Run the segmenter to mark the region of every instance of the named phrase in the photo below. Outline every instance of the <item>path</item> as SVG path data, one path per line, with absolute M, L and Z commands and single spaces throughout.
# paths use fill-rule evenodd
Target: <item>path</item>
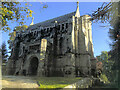
M 37 82 L 35 78 L 36 77 L 31 77 L 19 76 L 3 76 L 2 79 L 2 88 L 38 88 Z

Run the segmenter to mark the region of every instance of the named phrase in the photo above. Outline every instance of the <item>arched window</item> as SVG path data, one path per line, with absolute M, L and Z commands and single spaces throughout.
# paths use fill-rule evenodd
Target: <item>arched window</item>
M 66 23 L 66 30 L 68 27 L 68 23 Z
M 46 52 L 47 46 L 47 40 L 46 39 L 42 39 L 41 42 L 41 52 Z
M 64 30 L 64 24 L 62 24 L 62 30 Z

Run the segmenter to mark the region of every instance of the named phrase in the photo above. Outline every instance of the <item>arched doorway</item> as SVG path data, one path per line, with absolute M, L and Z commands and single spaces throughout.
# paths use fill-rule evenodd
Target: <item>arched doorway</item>
M 33 76 L 36 75 L 37 75 L 38 65 L 38 58 L 37 57 L 33 57 L 30 61 L 30 63 L 29 67 L 30 65 L 29 70 L 29 75 Z

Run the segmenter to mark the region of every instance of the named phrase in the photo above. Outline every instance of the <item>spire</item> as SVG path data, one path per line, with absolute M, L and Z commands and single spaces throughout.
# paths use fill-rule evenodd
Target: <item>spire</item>
M 79 1 L 77 1 L 77 7 L 75 17 L 80 17 L 79 6 Z
M 33 23 L 34 17 L 32 17 L 32 21 L 30 25 L 31 25 L 35 24 Z

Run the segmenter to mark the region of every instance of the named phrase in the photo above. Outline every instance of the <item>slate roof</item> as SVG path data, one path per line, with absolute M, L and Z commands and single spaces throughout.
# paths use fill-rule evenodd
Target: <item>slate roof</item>
M 71 12 L 73 13 L 66 14 L 62 16 L 61 16 L 48 20 L 42 22 L 32 25 L 29 26 L 28 29 L 33 28 L 37 26 L 41 27 L 40 26 L 42 27 L 53 26 L 55 21 L 59 22 L 58 23 L 66 21 L 70 18 L 75 15 L 76 12 Z

